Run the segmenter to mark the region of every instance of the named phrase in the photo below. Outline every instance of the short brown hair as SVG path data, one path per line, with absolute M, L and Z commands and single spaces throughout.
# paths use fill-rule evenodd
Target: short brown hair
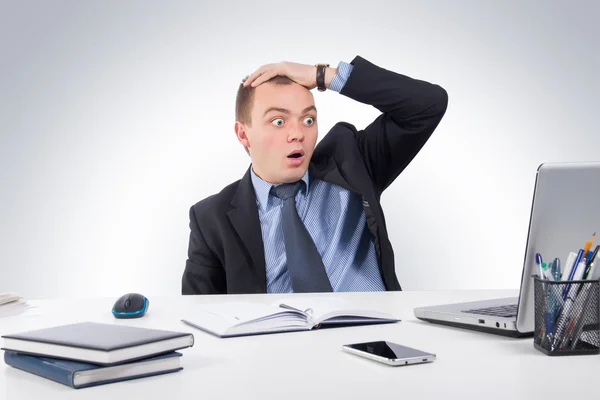
M 243 82 L 238 88 L 236 99 L 235 116 L 237 121 L 239 121 L 251 126 L 251 113 L 252 111 L 255 88 L 251 86 L 243 86 Z M 275 76 L 264 83 L 268 82 L 280 85 L 288 85 L 295 82 L 286 76 Z

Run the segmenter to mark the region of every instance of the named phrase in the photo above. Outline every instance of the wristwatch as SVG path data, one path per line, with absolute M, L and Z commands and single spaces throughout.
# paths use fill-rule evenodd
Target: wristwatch
M 325 83 L 325 74 L 326 68 L 330 66 L 330 64 L 314 64 L 317 68 L 316 75 L 316 79 L 317 89 L 320 91 L 324 91 L 326 90 Z

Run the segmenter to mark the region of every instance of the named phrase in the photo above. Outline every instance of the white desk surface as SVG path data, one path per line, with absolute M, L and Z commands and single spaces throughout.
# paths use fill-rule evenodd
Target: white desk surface
M 414 318 L 413 307 L 499 297 L 517 296 L 517 291 L 406 292 L 327 294 L 322 296 L 339 296 L 392 314 L 402 319 L 401 323 L 220 339 L 179 322 L 184 311 L 192 310 L 195 304 L 223 301 L 223 296 L 179 296 L 170 298 L 150 297 L 150 309 L 145 317 L 132 320 L 116 320 L 110 312 L 115 298 L 32 301 L 37 307 L 23 315 L 0 318 L 0 335 L 79 321 L 92 321 L 194 332 L 195 345 L 182 351 L 182 372 L 76 390 L 2 364 L 0 368 L 0 399 L 168 399 L 278 399 L 413 398 L 438 399 L 459 398 L 546 399 L 584 398 L 597 395 L 596 379 L 600 373 L 600 356 L 549 357 L 533 348 L 532 338 L 516 339 L 426 323 Z M 387 340 L 435 353 L 438 358 L 434 363 L 399 367 L 391 367 L 341 351 L 342 344 L 375 340 Z M 270 302 L 276 299 L 276 295 L 235 296 L 253 302 Z

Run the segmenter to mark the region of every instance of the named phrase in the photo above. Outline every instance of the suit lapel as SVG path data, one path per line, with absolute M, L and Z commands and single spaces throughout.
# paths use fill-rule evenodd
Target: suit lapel
M 251 265 L 252 271 L 256 278 L 255 286 L 258 292 L 266 292 L 266 276 L 264 250 L 261 231 L 256 202 L 256 197 L 251 180 L 250 169 L 248 170 L 240 182 L 231 203 L 235 208 L 227 213 L 232 225 L 241 239 L 242 244 L 250 256 L 252 261 Z

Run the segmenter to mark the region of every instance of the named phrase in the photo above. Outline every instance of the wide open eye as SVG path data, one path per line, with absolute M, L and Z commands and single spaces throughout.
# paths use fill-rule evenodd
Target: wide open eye
M 272 119 L 271 123 L 276 126 L 282 126 L 284 122 L 282 118 L 277 118 L 273 120 Z
M 311 125 L 314 124 L 314 118 L 312 117 L 307 117 L 304 119 L 304 123 L 307 125 Z

